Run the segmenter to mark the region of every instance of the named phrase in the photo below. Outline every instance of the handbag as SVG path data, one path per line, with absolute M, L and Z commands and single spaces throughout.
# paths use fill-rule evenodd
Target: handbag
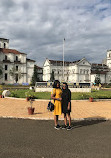
M 51 101 L 51 99 L 48 104 L 47 109 L 52 112 L 54 109 L 54 105 Z

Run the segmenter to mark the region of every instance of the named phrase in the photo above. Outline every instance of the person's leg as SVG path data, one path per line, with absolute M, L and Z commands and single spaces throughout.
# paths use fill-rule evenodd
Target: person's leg
M 67 117 L 65 112 L 64 114 L 64 126 L 63 124 L 62 129 L 66 129 L 67 127 Z
M 71 126 L 71 119 L 70 112 L 68 112 L 67 116 L 68 114 L 69 126 Z
M 58 124 L 58 115 L 55 115 L 54 118 L 55 127 L 54 128 L 58 130 L 61 128 Z
M 58 123 L 58 115 L 54 115 L 54 121 L 56 127 Z
M 64 121 L 66 127 L 67 125 L 67 117 L 65 112 L 64 114 Z

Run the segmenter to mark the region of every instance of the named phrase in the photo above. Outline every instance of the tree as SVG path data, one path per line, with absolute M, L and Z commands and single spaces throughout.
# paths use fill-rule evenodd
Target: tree
M 19 79 L 21 79 L 23 75 L 22 74 L 20 70 L 17 71 L 14 66 L 10 71 L 9 73 L 12 77 L 16 83 L 17 83 Z
M 95 81 L 96 85 L 97 84 L 101 83 L 100 75 L 98 74 L 96 74 Z
M 52 71 L 50 79 L 51 83 L 52 82 L 55 80 L 54 71 Z
M 36 65 L 34 65 L 34 69 L 32 78 L 31 85 L 35 85 L 36 82 L 40 80 L 39 79 L 37 69 Z

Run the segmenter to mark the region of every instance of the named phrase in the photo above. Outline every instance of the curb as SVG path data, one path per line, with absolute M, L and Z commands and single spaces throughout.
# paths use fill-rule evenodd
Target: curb
M 0 116 L 0 118 L 4 118 L 13 119 L 17 119 L 30 120 L 55 120 L 52 118 L 42 118 L 28 117 L 20 117 L 6 116 Z M 71 118 L 71 120 L 76 121 L 98 121 L 96 120 L 100 121 L 98 120 L 103 121 L 111 121 L 111 118 Z M 58 120 L 62 120 L 61 121 L 65 119 L 61 118 Z
M 93 103 L 94 102 L 99 101 L 111 101 L 111 99 L 94 99 Z M 11 99 L 15 99 L 22 100 L 26 100 L 26 98 L 20 98 L 10 97 L 6 97 L 4 98 Z M 51 99 L 35 99 L 35 101 L 49 101 Z M 85 99 L 83 100 L 70 100 L 73 101 L 89 101 L 89 99 Z

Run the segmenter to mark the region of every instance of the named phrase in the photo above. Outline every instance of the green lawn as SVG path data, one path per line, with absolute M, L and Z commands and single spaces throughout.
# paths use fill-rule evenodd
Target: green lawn
M 95 99 L 111 99 L 111 91 L 94 91 L 90 93 L 88 93 L 72 92 L 72 94 L 71 99 L 74 100 L 80 100 L 89 99 L 89 97 L 93 97 Z M 30 90 L 15 90 L 13 91 L 12 89 L 11 94 L 10 96 L 13 97 L 22 98 L 26 98 L 26 94 L 28 91 L 28 95 L 32 95 L 33 96 L 37 99 L 50 99 L 50 97 L 51 93 L 49 92 L 34 92 Z

